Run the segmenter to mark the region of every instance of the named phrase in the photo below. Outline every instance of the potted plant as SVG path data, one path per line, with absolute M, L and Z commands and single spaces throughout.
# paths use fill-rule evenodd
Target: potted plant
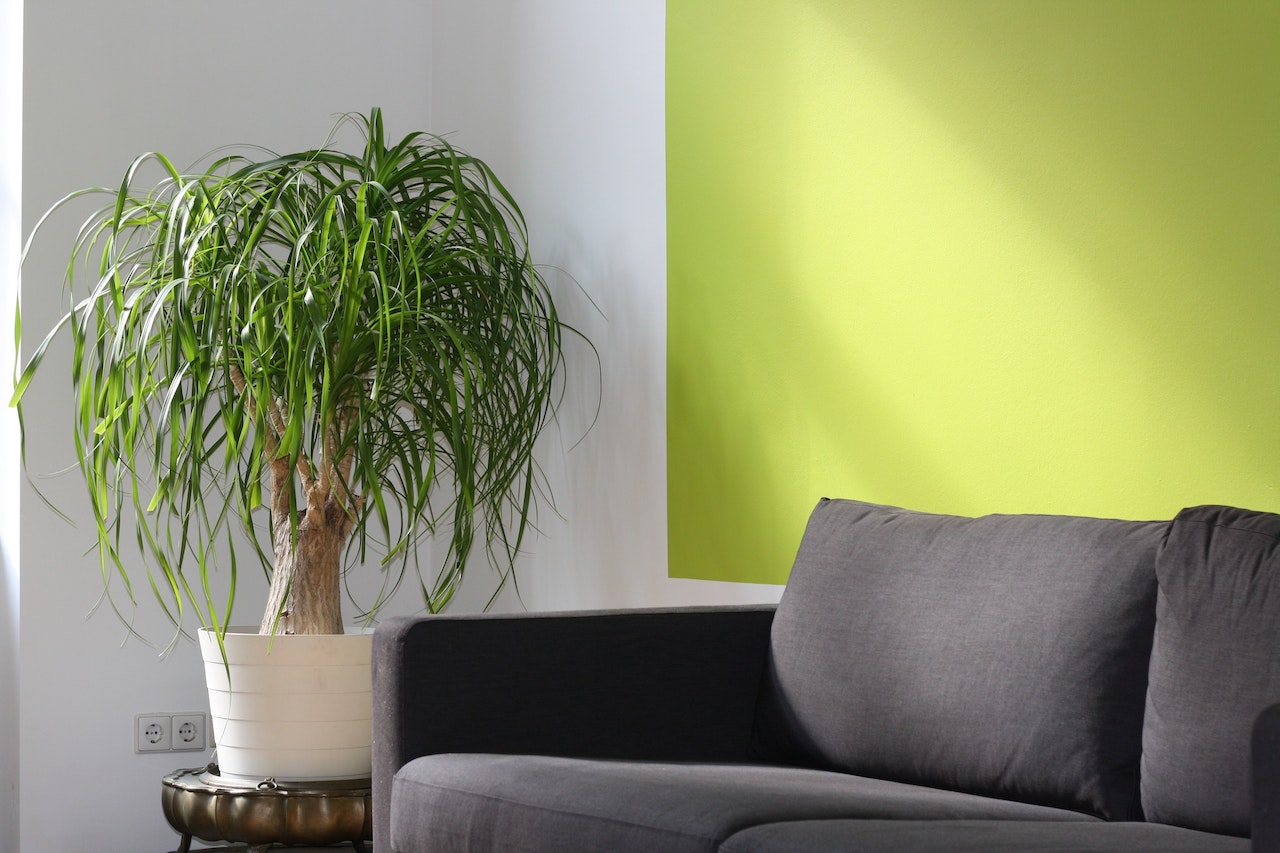
M 14 385 L 17 408 L 59 332 L 69 332 L 73 347 L 74 443 L 90 499 L 101 559 L 132 600 L 143 579 L 180 633 L 192 613 L 201 625 L 222 772 L 285 778 L 334 778 L 368 774 L 368 635 L 357 634 L 343 691 L 363 689 L 363 698 L 294 696 L 295 717 L 260 733 L 269 741 L 296 743 L 297 720 L 334 707 L 337 719 L 321 720 L 327 739 L 346 721 L 363 742 L 333 760 L 267 767 L 225 727 L 235 701 L 254 706 L 259 683 L 315 683 L 316 677 L 236 668 L 240 638 L 230 626 L 239 552 L 248 543 L 271 580 L 267 604 L 257 629 L 268 664 L 293 665 L 293 637 L 315 637 L 323 659 L 343 637 L 343 572 L 375 554 L 389 594 L 414 566 L 428 611 L 447 606 L 479 541 L 507 582 L 542 488 L 532 450 L 555 408 L 565 328 L 527 248 L 525 223 L 518 206 L 489 167 L 440 138 L 418 133 L 390 142 L 376 108 L 367 116 L 346 116 L 363 138 L 351 154 L 327 146 L 291 155 L 229 153 L 199 173 L 185 174 L 159 153 L 134 160 L 118 189 L 77 191 L 54 206 L 55 210 L 86 194 L 106 193 L 109 201 L 83 225 L 70 251 L 71 308 L 35 349 Z M 448 542 L 444 558 L 427 573 L 417 571 L 416 543 L 434 535 Z M 221 561 L 229 594 L 219 601 L 213 569 Z

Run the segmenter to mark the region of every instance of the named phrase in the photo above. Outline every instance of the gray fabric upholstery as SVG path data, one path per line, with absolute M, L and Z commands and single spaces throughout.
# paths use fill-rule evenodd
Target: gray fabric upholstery
M 1173 522 L 1168 540 L 1156 559 L 1159 589 L 1142 758 L 1142 802 L 1147 819 L 1210 831 L 1246 836 L 1250 831 L 1249 742 L 1254 720 L 1264 708 L 1280 699 L 1280 515 L 1209 506 L 1183 510 Z
M 1086 815 L 1019 803 L 816 770 L 748 765 L 632 762 L 470 754 L 429 756 L 409 763 L 396 776 L 392 805 L 391 852 L 415 851 L 607 851 L 611 853 L 711 853 L 732 833 L 757 823 L 796 819 L 851 817 L 933 820 L 950 819 L 1040 820 L 1097 822 Z
M 1250 824 L 1250 835 L 1256 851 L 1280 851 L 1280 704 L 1270 706 L 1260 714 L 1253 727 L 1251 741 L 1251 774 L 1252 812 Z
M 392 620 L 375 634 L 374 820 L 376 849 L 385 853 L 463 850 L 684 851 L 1099 851 L 1103 853 L 1243 853 L 1252 812 L 1255 851 L 1271 850 L 1280 831 L 1280 704 L 1257 716 L 1280 696 L 1280 516 L 1216 507 L 1186 510 L 1172 523 L 1041 516 L 952 517 L 846 501 L 824 501 L 813 512 L 779 608 L 720 608 Z M 1249 807 L 1249 766 L 1258 801 Z
M 854 773 L 1083 810 L 1117 820 L 1139 817 L 1138 771 L 1146 679 L 1155 609 L 1155 555 L 1168 523 L 1043 516 L 991 516 L 973 519 L 922 513 L 852 501 L 822 500 L 811 516 L 772 627 L 771 695 L 761 714 L 759 755 L 787 760 L 801 753 L 814 763 Z
M 833 820 L 761 825 L 737 833 L 719 848 L 722 853 L 867 853 L 1024 853 L 1036 850 L 1081 853 L 1249 853 L 1249 841 L 1173 827 L 1141 823 L 1097 823 L 1083 828 L 1078 824 L 1014 821 L 928 821 L 910 822 L 873 820 L 865 821 Z
M 497 752 L 676 760 L 727 761 L 746 759 L 756 698 L 762 678 L 773 608 L 752 606 L 564 613 L 401 618 L 388 620 L 375 631 L 373 658 L 373 796 L 375 849 L 386 850 L 394 772 L 415 757 L 444 752 Z

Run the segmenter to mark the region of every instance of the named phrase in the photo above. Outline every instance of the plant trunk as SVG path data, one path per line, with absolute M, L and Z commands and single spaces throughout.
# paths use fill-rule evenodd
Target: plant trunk
M 260 629 L 260 634 L 296 634 L 343 634 L 341 610 L 341 561 L 350 525 L 348 514 L 331 499 L 322 512 L 307 512 L 301 515 L 295 534 L 290 525 L 291 511 L 279 512 L 273 515 L 274 564 L 268 600 Z

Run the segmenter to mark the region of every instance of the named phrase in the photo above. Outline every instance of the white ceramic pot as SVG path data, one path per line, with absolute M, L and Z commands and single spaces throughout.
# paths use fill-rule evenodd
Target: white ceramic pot
M 227 776 L 286 781 L 316 781 L 366 778 L 371 775 L 371 668 L 372 632 L 349 628 L 346 635 L 311 635 L 259 636 L 255 627 L 229 627 L 224 639 L 227 659 L 224 663 L 215 633 L 204 628 L 199 632 L 220 774 Z

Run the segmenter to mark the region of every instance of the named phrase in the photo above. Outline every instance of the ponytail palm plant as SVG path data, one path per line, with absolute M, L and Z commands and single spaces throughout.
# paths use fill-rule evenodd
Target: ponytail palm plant
M 132 599 L 142 577 L 179 628 L 192 608 L 204 626 L 225 631 L 235 593 L 237 528 L 244 525 L 271 582 L 261 633 L 341 633 L 343 571 L 375 550 L 387 575 L 382 590 L 394 591 L 417 563 L 415 545 L 425 537 L 447 538 L 448 546 L 428 571 L 415 570 L 427 609 L 435 613 L 450 602 L 478 539 L 507 580 L 542 489 L 532 450 L 554 409 L 564 327 L 527 247 L 523 214 L 489 167 L 437 137 L 417 133 L 389 142 L 377 110 L 347 119 L 361 131 L 362 145 L 352 154 L 326 147 L 285 156 L 225 155 L 198 174 L 182 174 L 164 155 L 147 154 L 133 162 L 118 189 L 76 192 L 108 194 L 108 203 L 81 228 L 70 254 L 71 308 L 36 349 L 15 382 L 18 408 L 52 341 L 68 330 L 73 347 L 74 442 L 91 503 L 105 578 L 118 577 Z M 210 573 L 220 559 L 230 573 L 230 596 L 218 601 Z M 128 543 L 130 529 L 147 566 L 140 574 Z

